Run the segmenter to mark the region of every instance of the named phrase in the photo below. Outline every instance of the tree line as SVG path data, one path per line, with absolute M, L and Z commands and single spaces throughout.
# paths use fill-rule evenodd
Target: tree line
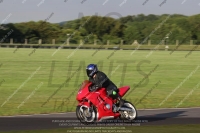
M 140 14 L 138 15 L 131 15 L 115 19 L 111 17 L 93 16 L 87 16 L 77 19 L 60 23 L 51 23 L 44 21 L 39 21 L 37 22 L 33 21 L 17 23 L 11 23 L 2 25 L 6 29 L 0 29 L 0 39 L 1 43 L 7 43 L 10 41 L 10 37 L 14 39 L 14 43 L 24 43 L 25 39 L 28 39 L 28 43 L 37 44 L 39 39 L 42 39 L 42 44 L 51 44 L 53 39 L 55 39 L 57 44 L 64 43 L 70 37 L 70 44 L 78 44 L 81 39 L 84 40 L 88 35 L 93 34 L 83 43 L 89 44 L 93 44 L 95 39 L 97 42 L 97 44 L 106 44 L 109 39 L 111 44 L 120 44 L 121 40 L 123 40 L 125 44 L 132 44 L 136 39 L 140 43 L 147 44 L 148 40 L 151 40 L 153 44 L 157 44 L 170 33 L 171 33 L 168 39 L 168 42 L 174 44 L 176 40 L 182 41 L 182 43 L 189 44 L 189 40 L 195 40 L 195 44 L 200 44 L 200 14 L 195 15 L 191 16 L 187 16 L 179 14 L 175 14 L 169 15 L 170 14 L 156 15 L 151 14 L 149 15 Z M 8 36 L 4 37 L 10 30 L 14 31 Z

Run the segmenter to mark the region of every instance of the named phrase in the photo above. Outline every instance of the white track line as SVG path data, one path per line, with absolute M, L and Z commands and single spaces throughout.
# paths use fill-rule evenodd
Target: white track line
M 151 109 L 136 109 L 139 110 L 176 110 L 189 109 L 200 109 L 200 107 L 192 107 L 190 108 L 165 108 Z
M 28 116 L 37 116 L 50 115 L 56 115 L 65 114 L 76 113 L 74 112 L 68 112 L 64 113 L 56 113 L 42 114 L 35 114 L 25 115 L 21 115 L 7 116 L 0 116 L 0 118 L 3 117 L 18 117 L 23 116 L 21 117 Z
M 53 115 L 68 114 L 73 113 L 73 114 L 76 112 L 67 112 L 65 113 L 57 113 L 43 114 L 37 114 L 25 115 L 21 115 L 7 116 L 0 116 L 0 118 L 5 117 L 18 117 L 23 116 L 21 117 L 28 116 L 36 116 L 49 115 Z M 137 109 L 138 111 L 141 110 L 139 111 L 144 111 L 159 110 L 175 110 L 190 109 L 200 109 L 200 107 L 192 107 L 190 108 L 166 108 L 152 109 Z

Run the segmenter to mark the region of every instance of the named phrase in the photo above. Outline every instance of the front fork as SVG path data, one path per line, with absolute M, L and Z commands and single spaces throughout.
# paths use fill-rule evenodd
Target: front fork
M 94 106 L 92 105 L 91 107 L 91 102 L 89 100 L 85 101 L 87 100 L 80 102 L 79 105 L 85 107 L 86 107 L 88 112 L 93 111 L 94 111 Z

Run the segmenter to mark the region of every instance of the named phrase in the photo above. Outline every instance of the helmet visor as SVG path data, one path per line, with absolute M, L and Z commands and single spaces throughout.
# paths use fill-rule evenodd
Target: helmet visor
M 88 70 L 87 68 L 87 75 L 88 77 L 92 77 L 93 75 L 93 70 Z

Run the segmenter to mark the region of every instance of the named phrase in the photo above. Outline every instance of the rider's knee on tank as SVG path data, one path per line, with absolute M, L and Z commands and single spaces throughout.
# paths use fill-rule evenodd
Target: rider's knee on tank
M 109 96 L 114 99 L 117 99 L 119 96 L 117 91 L 113 90 L 108 90 L 107 92 L 108 96 Z

